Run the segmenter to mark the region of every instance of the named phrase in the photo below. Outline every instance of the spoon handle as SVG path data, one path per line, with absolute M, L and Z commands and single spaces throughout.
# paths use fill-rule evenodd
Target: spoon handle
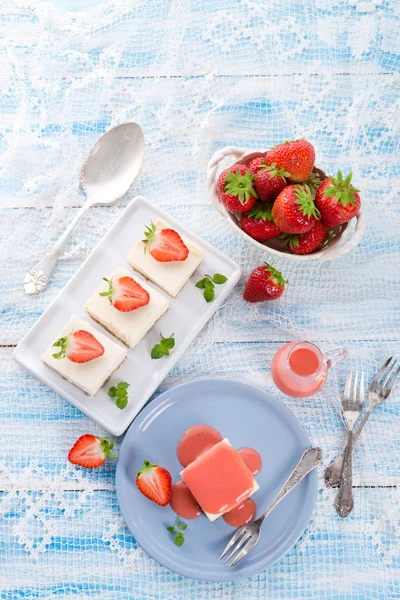
M 88 199 L 78 211 L 74 218 L 60 237 L 38 263 L 30 269 L 30 271 L 25 275 L 24 282 L 24 287 L 26 294 L 36 294 L 42 291 L 46 286 L 51 277 L 58 260 L 59 255 L 63 249 L 70 234 L 81 218 L 92 204 L 92 202 Z

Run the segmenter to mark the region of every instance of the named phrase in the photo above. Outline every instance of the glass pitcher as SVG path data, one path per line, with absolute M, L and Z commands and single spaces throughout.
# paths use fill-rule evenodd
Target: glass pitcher
M 335 364 L 345 359 L 348 355 L 348 351 L 344 348 L 340 348 L 324 353 L 315 345 L 309 342 L 291 342 L 283 346 L 278 350 L 273 358 L 271 367 L 273 380 L 275 384 L 281 391 L 290 396 L 303 398 L 308 397 L 316 393 L 325 383 L 329 369 Z

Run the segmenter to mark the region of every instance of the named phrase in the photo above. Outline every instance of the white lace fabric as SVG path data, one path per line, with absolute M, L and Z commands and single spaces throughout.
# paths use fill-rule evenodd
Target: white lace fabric
M 342 521 L 334 511 L 335 492 L 324 487 L 320 470 L 317 502 L 312 522 L 295 548 L 273 567 L 249 580 L 225 584 L 197 582 L 180 577 L 157 564 L 140 549 L 120 518 L 115 491 L 115 464 L 111 461 L 97 471 L 85 471 L 66 463 L 67 451 L 82 433 L 104 434 L 100 427 L 16 365 L 11 350 L 42 313 L 136 193 L 147 196 L 240 263 L 246 275 L 266 257 L 235 234 L 210 205 L 205 186 L 206 164 L 214 151 L 229 144 L 263 150 L 284 140 L 306 136 L 315 146 L 318 166 L 331 173 L 352 171 L 354 184 L 360 189 L 368 229 L 359 246 L 343 258 L 327 264 L 274 261 L 291 283 L 281 300 L 267 305 L 244 305 L 239 285 L 158 390 L 197 378 L 218 376 L 255 383 L 285 402 L 301 422 L 313 443 L 322 447 L 326 466 L 345 440 L 338 400 L 348 368 L 363 369 L 368 382 L 386 357 L 400 352 L 399 121 L 400 1 L 372 2 L 307 0 L 280 2 L 185 0 L 82 2 L 27 3 L 20 0 L 0 3 L 0 140 L 1 168 L 0 421 L 3 448 L 0 457 L 0 577 L 1 598 L 101 598 L 105 600 L 142 600 L 275 599 L 397 598 L 400 587 L 399 469 L 400 443 L 399 391 L 373 413 L 354 456 L 355 513 Z M 22 283 L 25 274 L 64 229 L 84 199 L 79 186 L 79 171 L 91 146 L 104 131 L 124 121 L 139 121 L 146 136 L 145 165 L 134 187 L 114 206 L 91 209 L 76 229 L 46 292 L 36 297 L 25 296 Z M 316 342 L 324 349 L 346 345 L 351 357 L 332 371 L 325 388 L 313 398 L 304 402 L 282 396 L 273 386 L 269 369 L 272 356 L 282 342 L 298 338 Z

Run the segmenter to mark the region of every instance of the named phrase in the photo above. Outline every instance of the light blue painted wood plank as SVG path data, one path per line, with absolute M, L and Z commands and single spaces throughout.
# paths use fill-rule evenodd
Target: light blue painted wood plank
M 356 511 L 346 521 L 335 515 L 333 507 L 334 493 L 325 491 L 318 494 L 312 532 L 306 531 L 297 546 L 280 561 L 259 576 L 232 584 L 204 583 L 182 578 L 163 568 L 149 558 L 137 546 L 119 518 L 115 493 L 97 492 L 83 500 L 79 493 L 65 494 L 54 502 L 39 493 L 28 494 L 24 503 L 13 497 L 1 529 L 3 548 L 7 552 L 0 580 L 3 597 L 9 600 L 21 597 L 46 598 L 98 597 L 125 600 L 136 598 L 171 600 L 175 599 L 190 600 L 225 597 L 234 600 L 258 597 L 268 600 L 285 600 L 289 598 L 346 600 L 353 598 L 395 600 L 400 583 L 399 574 L 400 554 L 393 535 L 398 519 L 395 508 L 398 504 L 397 491 L 388 489 L 356 489 L 355 494 Z M 28 538 L 34 542 L 33 553 L 47 535 L 48 547 L 34 558 L 30 556 L 23 539 L 18 537 L 18 532 L 27 532 Z M 40 529 L 40 515 L 46 510 L 47 533 Z M 69 506 L 77 509 L 67 514 L 57 506 Z M 384 506 L 387 512 L 383 522 L 379 506 Z M 96 521 L 90 517 L 96 513 Z M 12 526 L 4 528 L 4 522 Z
M 137 76 L 156 75 L 204 74 L 210 72 L 210 64 L 215 72 L 234 74 L 292 73 L 307 69 L 317 73 L 325 68 L 368 72 L 394 70 L 397 61 L 396 46 L 390 38 L 395 26 L 397 13 L 395 0 L 385 2 L 374 14 L 362 15 L 345 0 L 338 1 L 333 4 L 306 2 L 291 0 L 279 5 L 279 10 L 271 4 L 261 9 L 255 5 L 224 0 L 216 5 L 205 1 L 183 2 L 141 2 L 133 4 L 117 3 L 110 9 L 107 3 L 86 2 L 82 5 L 70 2 L 63 3 L 58 0 L 44 9 L 39 6 L 13 5 L 3 10 L 2 19 L 6 46 L 16 47 L 15 58 L 11 53 L 11 63 L 20 76 L 33 77 L 38 64 L 32 58 L 39 57 L 46 62 L 46 77 L 59 77 L 84 76 L 93 69 L 103 66 L 119 75 Z M 43 41 L 38 48 L 37 39 Z

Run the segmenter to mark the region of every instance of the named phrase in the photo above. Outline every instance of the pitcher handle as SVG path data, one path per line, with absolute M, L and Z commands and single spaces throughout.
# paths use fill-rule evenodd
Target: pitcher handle
M 348 355 L 348 351 L 344 348 L 337 348 L 330 351 L 323 353 L 323 360 L 329 369 L 336 364 L 346 359 Z

